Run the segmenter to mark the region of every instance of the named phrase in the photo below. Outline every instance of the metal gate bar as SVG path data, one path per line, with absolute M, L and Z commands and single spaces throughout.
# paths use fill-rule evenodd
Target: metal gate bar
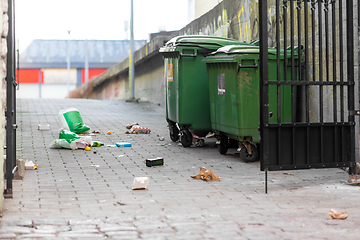
M 276 76 L 269 76 L 268 65 L 268 20 L 268 1 L 259 1 L 260 31 L 260 100 L 261 170 L 268 171 L 319 168 L 350 167 L 350 172 L 354 171 L 355 163 L 355 126 L 353 113 L 354 107 L 354 55 L 353 32 L 353 0 L 346 0 L 346 4 L 341 0 L 336 1 L 330 0 L 319 1 L 313 0 L 276 0 L 274 6 L 276 13 L 276 37 L 275 46 L 277 50 L 276 57 L 276 63 L 277 67 Z M 282 89 L 290 89 L 291 101 L 291 122 L 285 122 L 282 117 L 285 97 Z M 277 100 L 277 108 L 276 123 L 269 123 L 269 98 Z M 269 86 L 276 86 L 275 95 L 269 92 Z M 283 64 L 280 57 L 280 47 L 284 53 Z M 345 76 L 344 62 L 348 63 Z M 344 52 L 344 42 L 346 42 L 346 52 Z M 342 14 L 345 8 L 347 17 Z M 342 25 L 346 21 L 346 30 Z M 284 69 L 281 73 L 281 64 Z M 347 110 L 345 104 L 347 99 Z
M 15 41 L 14 0 L 8 0 L 9 31 L 7 38 L 7 74 L 6 78 L 7 84 L 7 94 L 6 123 L 6 172 L 5 176 L 6 182 L 6 189 L 4 189 L 4 198 L 12 198 L 12 182 L 14 174 L 17 170 L 16 163 L 16 100 L 15 91 L 16 87 L 15 74 Z

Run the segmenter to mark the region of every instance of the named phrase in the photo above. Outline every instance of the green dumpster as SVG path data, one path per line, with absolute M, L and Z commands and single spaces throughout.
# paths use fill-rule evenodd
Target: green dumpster
M 212 129 L 218 139 L 218 149 L 221 154 L 225 154 L 230 146 L 238 146 L 240 151 L 240 156 L 244 161 L 248 162 L 256 160 L 258 153 L 258 145 L 260 141 L 259 122 L 260 124 L 260 79 L 259 66 L 260 50 L 259 46 L 224 46 L 202 60 L 206 63 L 209 76 L 209 86 L 211 121 Z M 281 122 L 291 122 L 292 113 L 291 104 L 291 85 L 287 86 L 281 86 Z M 269 123 L 277 123 L 277 85 L 269 85 Z M 269 49 L 268 59 L 269 81 L 276 81 L 277 75 L 276 49 Z M 280 49 L 281 69 L 281 80 L 284 80 L 284 51 Z M 298 59 L 297 51 L 295 51 L 295 65 L 298 65 Z M 291 69 L 289 66 L 287 72 L 288 79 L 291 74 Z M 289 50 L 285 59 L 289 60 L 291 56 Z M 298 80 L 299 76 L 295 75 L 295 80 Z
M 236 44 L 249 45 L 232 39 L 218 37 L 202 36 L 179 36 L 168 41 L 164 47 L 160 48 L 159 52 L 163 55 L 164 59 L 166 99 L 166 119 L 169 125 L 170 137 L 175 143 L 180 138 L 181 142 L 184 147 L 188 147 L 192 144 L 193 134 L 203 137 L 211 130 L 208 77 L 206 65 L 202 60 L 209 54 L 214 51 L 223 46 Z

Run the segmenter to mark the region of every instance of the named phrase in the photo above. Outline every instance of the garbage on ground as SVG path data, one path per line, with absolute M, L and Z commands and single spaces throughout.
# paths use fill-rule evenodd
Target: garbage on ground
M 36 170 L 38 166 L 38 164 L 35 164 L 31 161 L 26 160 L 25 165 L 25 169 L 28 170 Z
M 60 149 L 62 148 L 74 150 L 79 149 L 84 149 L 88 146 L 92 146 L 92 137 L 90 136 L 83 136 L 81 137 L 74 133 L 70 131 L 66 130 L 61 130 L 59 134 L 59 139 L 54 140 L 50 145 L 50 148 L 55 149 Z
M 206 138 L 210 138 L 215 137 L 215 134 L 210 132 L 204 137 Z
M 360 175 L 356 174 L 351 174 L 350 176 L 349 174 L 349 179 L 346 181 L 340 181 L 343 183 L 349 185 L 356 186 L 360 186 Z
M 107 145 L 107 147 L 114 148 L 118 146 L 115 145 Z
M 99 147 L 104 146 L 104 143 L 99 141 L 93 141 L 91 148 L 92 147 Z
M 92 131 L 92 133 L 100 134 L 100 131 L 94 131 L 96 130 Z
M 110 135 L 114 132 L 112 131 L 108 131 L 107 134 Z
M 118 142 L 114 144 L 118 147 L 131 147 L 132 146 L 131 143 L 125 142 Z
M 162 157 L 158 157 L 154 159 L 146 159 L 146 166 L 149 167 L 155 166 L 164 165 L 164 159 Z
M 137 190 L 146 189 L 149 182 L 149 178 L 147 177 L 138 177 L 134 178 L 134 180 L 132 188 L 133 190 Z
M 132 123 L 134 124 L 130 124 L 126 125 L 127 130 L 128 129 L 130 129 L 135 125 L 140 125 L 137 123 Z
M 204 143 L 204 138 L 198 136 L 194 134 L 192 134 L 193 138 L 193 142 L 192 142 L 194 146 L 199 147 L 200 147 L 204 146 L 205 142 Z
M 347 211 L 339 212 L 338 213 L 335 209 L 331 209 L 329 213 L 328 214 L 328 218 L 331 219 L 338 219 L 343 220 L 347 218 L 348 216 L 348 215 Z
M 75 133 L 81 133 L 86 132 L 90 130 L 90 127 L 84 124 L 80 114 L 78 110 L 75 108 L 70 108 L 68 109 L 63 109 L 59 111 L 59 113 L 58 118 L 62 127 Z
M 215 181 L 219 181 L 221 178 L 217 175 L 214 173 L 213 172 L 213 171 L 209 169 L 205 169 L 204 167 L 200 167 L 200 169 L 199 174 L 195 176 L 191 176 L 192 178 L 197 179 L 201 179 L 207 181 L 211 180 Z
M 159 139 L 160 141 L 164 141 L 166 139 L 164 137 L 160 137 Z
M 42 131 L 46 131 L 50 130 L 50 125 L 48 124 L 39 124 L 38 126 L 38 130 Z
M 86 146 L 85 149 L 85 151 L 91 151 L 91 148 L 88 146 Z
M 129 129 L 129 131 L 125 131 L 126 134 L 149 134 L 151 132 L 150 128 L 142 127 L 137 123 L 132 123 L 134 124 L 130 124 L 125 127 L 128 129 Z
M 17 169 L 14 175 L 14 180 L 23 180 L 25 176 L 26 171 L 24 170 L 26 170 L 25 165 L 25 161 L 22 159 L 16 159 L 16 165 Z M 6 169 L 6 157 L 4 160 L 4 169 Z

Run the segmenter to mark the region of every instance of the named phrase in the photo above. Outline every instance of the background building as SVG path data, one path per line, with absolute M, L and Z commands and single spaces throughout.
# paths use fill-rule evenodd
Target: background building
M 20 55 L 18 78 L 20 84 L 18 94 L 21 97 L 39 97 L 39 95 L 45 97 L 53 91 L 49 92 L 49 88 L 55 88 L 58 90 L 50 95 L 56 98 L 56 94 L 63 98 L 67 93 L 68 72 L 67 74 L 67 51 L 69 43 L 70 67 L 70 79 L 69 83 L 72 90 L 85 82 L 85 70 L 86 48 L 86 40 L 34 40 Z M 117 63 L 122 61 L 128 57 L 129 53 L 129 40 L 87 40 L 87 53 L 89 73 L 89 79 L 98 76 Z M 146 40 L 137 40 L 135 43 L 135 50 L 146 44 Z M 41 83 L 43 88 L 42 92 L 37 84 Z

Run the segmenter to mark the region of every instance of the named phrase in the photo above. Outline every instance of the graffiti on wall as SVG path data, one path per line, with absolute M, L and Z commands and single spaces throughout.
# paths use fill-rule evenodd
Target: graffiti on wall
M 236 9 L 231 5 L 224 3 L 221 9 L 215 10 L 210 14 L 205 15 L 197 21 L 195 21 L 182 30 L 181 34 L 190 35 L 206 35 L 223 37 L 236 39 L 242 42 L 250 42 L 255 40 L 259 40 L 259 26 L 260 22 L 258 10 L 258 1 L 242 1 Z M 276 43 L 275 41 L 276 37 L 276 12 L 275 1 L 270 1 L 268 8 L 268 17 L 267 21 L 268 25 L 268 43 L 270 47 L 274 47 Z M 284 38 L 284 18 L 290 19 L 290 7 L 284 3 L 280 7 L 280 16 L 279 21 L 281 38 Z M 295 11 L 294 10 L 295 25 L 297 25 L 296 15 L 297 13 L 297 9 L 301 9 L 302 12 L 304 2 L 299 1 L 293 6 Z M 286 34 L 287 38 L 290 38 L 289 26 Z M 287 10 L 284 15 L 284 9 L 288 9 Z M 297 37 L 295 33 L 295 38 Z

